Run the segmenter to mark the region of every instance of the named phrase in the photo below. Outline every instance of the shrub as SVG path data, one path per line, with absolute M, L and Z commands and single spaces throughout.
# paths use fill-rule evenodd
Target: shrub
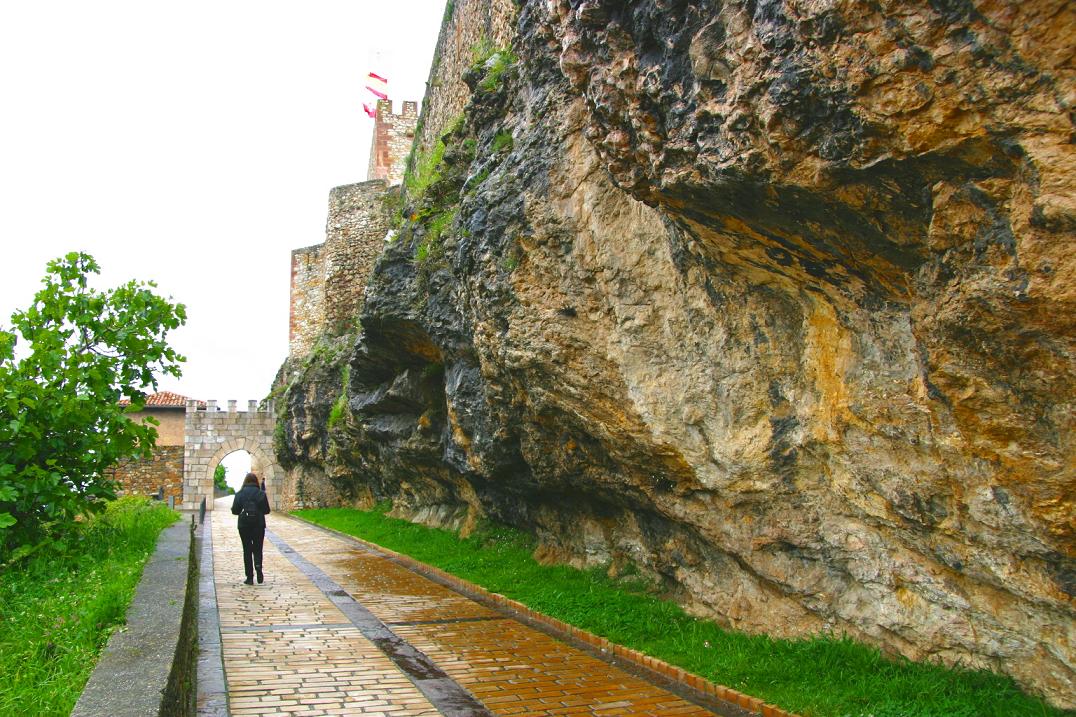
M 5 566 L 0 586 L 0 714 L 69 715 L 111 632 L 122 622 L 147 558 L 152 554 L 160 531 L 180 517 L 164 504 L 139 496 L 130 496 L 106 503 L 103 511 L 79 523 L 47 553 L 38 553 L 14 565 Z

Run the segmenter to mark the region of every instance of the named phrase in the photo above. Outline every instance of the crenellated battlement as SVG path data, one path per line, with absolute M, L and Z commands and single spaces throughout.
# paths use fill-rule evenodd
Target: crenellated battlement
M 247 400 L 246 411 L 240 411 L 237 400 L 231 399 L 221 403 L 214 399 L 204 401 L 186 400 L 186 412 L 196 412 L 213 415 L 235 413 L 263 413 L 274 414 L 274 404 L 273 400 L 260 401 L 256 399 Z
M 390 186 L 400 184 L 403 180 L 406 167 L 406 161 L 413 145 L 418 119 L 418 103 L 414 101 L 403 101 L 400 114 L 393 114 L 393 100 L 378 100 L 376 104 L 373 135 L 371 144 L 367 176 L 368 180 L 380 179 L 387 181 Z
M 400 114 L 392 114 L 394 104 L 392 99 L 385 100 L 377 100 L 375 108 L 375 113 L 376 117 L 383 117 L 387 120 L 390 118 L 400 119 L 413 118 L 417 119 L 418 115 L 418 101 L 403 101 Z

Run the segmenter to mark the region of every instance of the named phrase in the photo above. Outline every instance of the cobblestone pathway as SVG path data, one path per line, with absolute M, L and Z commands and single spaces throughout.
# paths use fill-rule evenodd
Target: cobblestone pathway
M 465 597 L 361 547 L 284 516 L 270 515 L 264 556 L 265 584 L 244 586 L 240 543 L 226 498 L 212 512 L 212 556 L 228 701 L 231 715 L 452 715 L 709 715 L 713 713 Z

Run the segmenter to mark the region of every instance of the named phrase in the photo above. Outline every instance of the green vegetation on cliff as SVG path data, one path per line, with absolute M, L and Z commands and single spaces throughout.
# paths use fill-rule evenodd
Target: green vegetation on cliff
M 877 650 L 849 639 L 823 638 L 780 640 L 723 629 L 714 623 L 687 615 L 678 605 L 659 597 L 639 578 L 615 580 L 599 569 L 584 571 L 561 565 L 541 565 L 533 558 L 534 542 L 529 536 L 504 526 L 486 525 L 465 539 L 450 531 L 426 527 L 385 515 L 391 505 L 385 502 L 373 510 L 323 509 L 297 511 L 297 517 L 364 539 L 425 562 L 568 623 L 808 717 L 1032 717 L 1069 715 L 1020 692 L 1010 678 L 983 671 L 962 670 L 887 658 Z
M 402 211 L 397 221 L 398 231 L 409 239 L 417 239 L 414 245 L 414 260 L 423 270 L 424 279 L 428 279 L 430 270 L 439 266 L 444 254 L 442 239 L 453 227 L 457 217 L 462 189 L 468 178 L 467 172 L 476 155 L 477 143 L 472 127 L 467 124 L 466 113 L 450 120 L 431 147 L 423 148 L 419 143 L 420 132 L 416 132 L 416 141 L 408 158 L 403 182 L 404 194 L 399 200 L 392 200 L 390 211 Z M 468 73 L 480 92 L 492 94 L 500 89 L 505 75 L 519 60 L 508 48 L 497 48 L 484 36 L 471 50 L 472 63 Z M 513 148 L 512 132 L 502 131 L 495 134 L 489 152 L 495 154 Z M 482 182 L 489 174 L 489 167 L 485 167 L 475 176 Z
M 347 395 L 350 376 L 350 365 L 345 364 L 342 371 L 341 380 L 341 392 L 331 409 L 329 415 L 327 425 L 330 430 L 334 428 L 340 421 L 344 419 L 347 408 Z
M 512 66 L 518 62 L 518 57 L 507 48 L 495 48 L 487 38 L 483 37 L 472 49 L 472 62 L 471 71 L 480 75 L 481 79 L 477 84 L 477 89 L 484 92 L 495 92 L 500 86 L 502 77 Z
M 62 550 L 36 555 L 14 566 L 5 566 L 0 584 L 0 715 L 68 715 L 76 702 L 111 632 L 124 621 L 126 611 L 140 578 L 144 564 L 154 550 L 159 532 L 179 517 L 163 504 L 132 496 L 109 502 L 104 512 L 78 524 Z

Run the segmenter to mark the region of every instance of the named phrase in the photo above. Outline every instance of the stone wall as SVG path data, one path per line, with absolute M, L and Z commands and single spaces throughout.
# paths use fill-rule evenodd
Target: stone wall
M 324 303 L 325 271 L 322 250 L 321 244 L 293 250 L 291 256 L 291 280 L 289 338 L 289 355 L 300 356 L 309 353 L 324 326 Z
M 294 510 L 308 508 L 336 507 L 352 505 L 358 507 L 368 508 L 374 503 L 368 491 L 357 495 L 344 495 L 320 466 L 312 464 L 300 464 L 292 467 L 286 471 L 281 492 L 281 508 L 285 510 Z
M 184 451 L 182 444 L 178 445 L 157 445 L 151 458 L 126 461 L 114 466 L 112 477 L 122 485 L 118 495 L 135 495 L 156 496 L 161 488 L 164 487 L 164 499 L 174 495 L 178 503 L 182 498 L 183 487 Z
M 380 253 L 389 227 L 388 216 L 383 199 L 387 184 L 383 179 L 336 187 L 330 192 L 325 244 L 322 250 L 325 266 L 325 329 L 335 335 L 351 329 L 361 307 L 366 281 L 374 262 Z
M 389 214 L 383 201 L 388 182 L 382 179 L 335 187 L 330 191 L 325 243 L 292 251 L 289 356 L 294 359 L 309 354 L 320 335 L 326 332 L 335 335 L 351 330 L 361 307 L 367 278 L 383 246 L 389 227 Z M 394 140 L 393 148 L 399 149 L 401 140 Z
M 199 542 L 195 537 L 196 528 L 193 522 L 180 521 L 163 529 L 148 560 L 125 616 L 125 627 L 113 632 L 72 711 L 70 717 L 145 717 L 149 716 L 186 717 L 198 714 L 217 714 L 195 704 L 198 694 L 196 679 L 199 663 Z M 202 535 L 212 527 L 202 526 Z M 211 568 L 207 577 L 212 580 Z
M 235 401 L 228 401 L 228 411 L 217 410 L 216 401 L 210 400 L 205 410 L 195 410 L 192 402 L 188 402 L 185 427 L 186 441 L 183 466 L 183 508 L 196 510 L 204 497 L 207 501 L 207 509 L 212 509 L 213 497 L 213 471 L 226 456 L 236 451 L 245 450 L 251 455 L 252 470 L 266 482 L 271 506 L 278 508 L 283 473 L 276 461 L 273 446 L 275 419 L 272 402 L 261 408 L 256 401 L 249 401 L 247 411 L 239 412 Z
M 453 119 L 461 114 L 470 97 L 470 91 L 461 78 L 474 61 L 474 48 L 487 40 L 494 48 L 508 48 L 515 36 L 517 9 L 512 0 L 457 0 L 442 25 L 432 63 L 416 142 L 423 151 L 428 150 Z
M 369 160 L 367 180 L 381 179 L 387 181 L 390 186 L 400 184 L 403 180 L 406 161 L 413 143 L 418 116 L 418 103 L 413 101 L 403 101 L 401 114 L 392 114 L 392 100 L 378 100 L 376 107 L 376 115 Z

